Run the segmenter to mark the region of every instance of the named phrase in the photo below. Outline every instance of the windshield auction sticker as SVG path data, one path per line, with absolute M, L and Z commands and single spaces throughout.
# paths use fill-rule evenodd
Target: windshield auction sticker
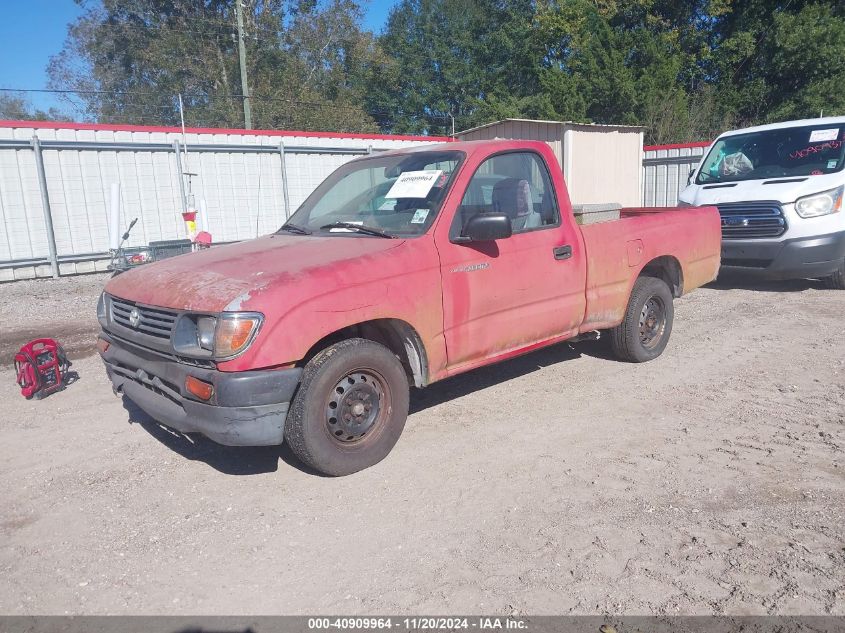
M 442 170 L 425 170 L 421 171 L 411 171 L 402 173 L 397 179 L 388 192 L 385 197 L 391 199 L 414 198 L 425 198 L 435 184 L 442 173 Z
M 837 140 L 839 132 L 839 128 L 833 128 L 831 129 L 827 129 L 813 130 L 808 141 L 812 143 L 819 142 Z

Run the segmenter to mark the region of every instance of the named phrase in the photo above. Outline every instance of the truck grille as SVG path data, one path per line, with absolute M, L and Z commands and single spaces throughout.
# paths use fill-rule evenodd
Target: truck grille
M 169 341 L 173 329 L 177 318 L 177 312 L 161 308 L 142 307 L 127 301 L 112 297 L 111 304 L 112 320 L 117 324 L 129 330 L 164 341 Z M 137 310 L 138 320 L 134 324 L 131 317 L 133 310 Z
M 787 227 L 781 206 L 776 202 L 741 202 L 737 203 L 727 203 L 717 205 L 721 217 L 722 239 L 750 239 L 773 238 L 780 236 L 785 232 Z

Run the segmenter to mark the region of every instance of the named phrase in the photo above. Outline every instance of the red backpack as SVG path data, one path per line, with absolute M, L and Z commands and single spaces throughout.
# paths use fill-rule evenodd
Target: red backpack
M 39 399 L 64 388 L 69 382 L 71 377 L 69 371 L 70 363 L 61 345 L 53 339 L 43 338 L 34 340 L 22 346 L 14 358 L 17 383 L 20 387 L 22 395 L 28 399 L 33 398 Z

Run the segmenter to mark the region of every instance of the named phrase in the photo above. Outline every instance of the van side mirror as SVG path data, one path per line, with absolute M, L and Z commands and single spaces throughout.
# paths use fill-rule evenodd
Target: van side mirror
M 464 228 L 461 236 L 452 240 L 457 243 L 480 242 L 490 241 L 508 238 L 512 236 L 512 228 L 510 220 L 507 215 L 500 213 L 479 213 L 471 217 Z

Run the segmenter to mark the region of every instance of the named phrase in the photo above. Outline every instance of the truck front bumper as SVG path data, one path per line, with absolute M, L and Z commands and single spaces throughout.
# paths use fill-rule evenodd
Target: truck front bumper
M 845 231 L 824 235 L 784 240 L 779 242 L 765 242 L 750 240 L 723 240 L 721 253 L 722 261 L 722 268 L 731 271 L 739 271 L 768 279 L 785 279 L 818 278 L 829 276 L 839 268 L 845 258 Z
M 116 338 L 103 331 L 99 337 L 106 343 L 98 346 L 115 393 L 124 395 L 155 420 L 182 433 L 199 433 L 218 443 L 233 446 L 254 446 L 277 445 L 283 443 L 285 419 L 302 372 L 301 368 L 237 372 L 224 372 L 183 363 Z M 206 403 L 185 390 L 185 381 L 189 375 L 213 385 L 213 395 Z

